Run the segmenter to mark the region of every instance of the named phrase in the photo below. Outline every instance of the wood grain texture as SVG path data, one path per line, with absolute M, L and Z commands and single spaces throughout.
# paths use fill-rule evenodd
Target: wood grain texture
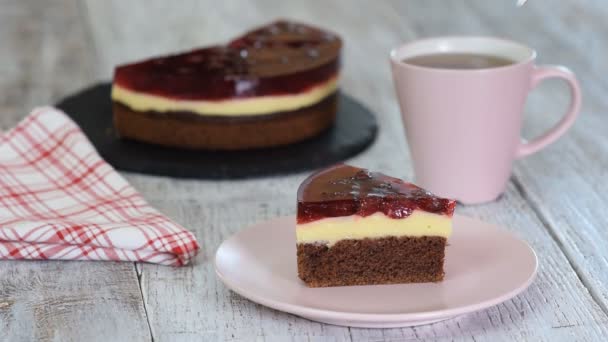
M 521 27 L 513 28 L 513 36 L 527 36 L 532 45 L 538 41 L 539 53 L 545 63 L 558 63 L 570 66 L 580 79 L 583 90 L 583 110 L 573 129 L 554 145 L 532 157 L 517 163 L 515 173 L 525 195 L 550 230 L 552 235 L 559 241 L 581 278 L 600 302 L 604 310 L 608 313 L 608 235 L 605 230 L 608 223 L 608 211 L 604 208 L 608 198 L 608 122 L 606 116 L 608 109 L 608 81 L 605 77 L 608 73 L 608 64 L 602 61 L 608 52 L 606 18 L 608 11 L 602 2 L 592 1 L 588 3 L 573 2 L 553 9 L 542 26 L 532 32 L 527 32 Z M 568 95 L 563 87 L 548 87 L 537 90 L 543 94 L 532 107 L 527 125 L 537 133 L 547 128 L 547 117 L 555 121 L 564 110 Z M 545 12 L 541 3 L 532 3 L 526 15 L 529 21 Z M 495 18 L 494 22 L 502 22 L 505 18 Z M 488 11 L 485 7 L 479 6 L 478 11 Z
M 133 263 L 1 261 L 0 266 L 0 340 L 5 341 L 149 341 L 150 337 L 135 269 Z M 77 0 L 55 0 L 47 2 L 42 7 L 40 1 L 0 1 L 0 40 L 2 47 L 0 54 L 0 130 L 12 127 L 35 106 L 52 103 L 56 98 L 90 83 L 93 59 L 80 15 Z
M 571 134 L 546 151 L 518 164 L 515 181 L 500 201 L 492 204 L 460 208 L 460 212 L 506 226 L 530 242 L 538 252 L 541 266 L 537 281 L 523 295 L 489 310 L 436 324 L 414 328 L 381 330 L 340 328 L 308 321 L 254 304 L 228 291 L 215 277 L 211 261 L 215 250 L 222 240 L 251 223 L 294 212 L 295 189 L 305 175 L 231 182 L 186 181 L 129 174 L 128 179 L 157 207 L 194 231 L 203 244 L 204 251 L 193 267 L 172 269 L 151 265 L 140 265 L 144 299 L 154 337 L 159 340 L 381 340 L 453 339 L 462 340 L 597 340 L 606 335 L 608 317 L 581 281 L 585 263 L 577 263 L 568 236 L 561 237 L 557 232 L 576 234 L 576 226 L 557 228 L 547 217 L 534 194 L 547 193 L 546 184 L 538 185 L 525 177 L 525 165 L 539 164 L 532 171 L 547 174 L 538 158 L 559 158 L 561 149 L 576 133 Z M 342 87 L 372 108 L 380 118 L 380 138 L 371 149 L 350 162 L 411 179 L 411 169 L 387 62 L 387 50 L 404 41 L 438 34 L 495 34 L 514 38 L 539 48 L 542 61 L 550 61 L 547 56 L 555 56 L 578 71 L 579 64 L 588 62 L 588 58 L 569 59 L 570 49 L 583 47 L 582 43 L 568 45 L 567 41 L 586 34 L 582 25 L 578 33 L 565 32 L 567 25 L 551 17 L 558 11 L 569 12 L 572 4 L 556 5 L 560 10 L 542 11 L 543 3 L 517 10 L 508 3 L 485 2 L 405 1 L 366 2 L 362 1 L 320 1 L 292 2 L 260 0 L 254 2 L 236 1 L 222 3 L 207 1 L 183 1 L 179 7 L 160 1 L 147 1 L 143 12 L 139 1 L 86 2 L 99 60 L 97 78 L 110 79 L 113 65 L 160 53 L 167 53 L 225 40 L 247 28 L 280 17 L 295 18 L 335 30 L 346 40 Z M 567 102 L 559 85 L 548 84 L 534 93 L 528 106 L 531 112 L 557 113 Z M 540 133 L 557 114 L 542 115 L 528 117 L 526 135 Z M 560 167 L 543 180 L 560 192 Z M 577 151 L 568 152 L 574 157 L 588 158 L 580 145 Z M 570 216 L 570 220 L 591 219 L 589 212 Z M 570 174 L 569 182 L 589 182 Z M 578 9 L 582 16 L 591 15 L 592 9 Z M 597 208 L 593 198 L 587 198 L 589 208 Z M 606 146 L 595 146 L 600 152 L 605 154 Z M 566 34 L 565 42 L 558 34 Z

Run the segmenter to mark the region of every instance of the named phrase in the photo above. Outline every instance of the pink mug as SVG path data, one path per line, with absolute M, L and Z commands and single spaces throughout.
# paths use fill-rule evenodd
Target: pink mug
M 443 37 L 416 41 L 391 50 L 390 57 L 393 76 L 407 138 L 413 161 L 416 183 L 436 194 L 456 199 L 465 204 L 481 203 L 494 200 L 504 191 L 511 172 L 513 160 L 535 153 L 558 139 L 572 125 L 580 111 L 581 99 L 580 87 L 573 73 L 561 66 L 535 66 L 536 53 L 533 49 L 513 41 L 482 37 Z M 524 107 L 528 93 L 543 80 L 548 78 L 562 78 L 569 84 L 571 92 L 571 103 L 567 113 L 556 126 L 543 135 L 529 142 L 522 142 L 520 134 Z M 503 66 L 473 69 L 449 69 L 409 64 L 403 59 L 440 53 L 471 54 L 495 56 L 514 62 Z

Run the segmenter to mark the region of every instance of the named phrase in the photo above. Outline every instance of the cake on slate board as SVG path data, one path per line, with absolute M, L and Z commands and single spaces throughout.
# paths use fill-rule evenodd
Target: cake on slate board
M 312 175 L 303 182 L 298 190 L 297 201 L 297 222 L 296 226 L 298 275 L 310 287 L 383 284 L 442 281 L 444 275 L 444 260 L 446 243 L 452 229 L 452 217 L 456 204 L 454 200 L 438 197 L 413 184 L 386 175 L 347 165 L 336 165 Z
M 225 45 L 207 47 L 176 55 L 160 57 L 117 67 L 114 76 L 112 94 L 115 127 L 121 137 L 159 145 L 195 149 L 224 150 L 238 150 L 286 145 L 316 136 L 331 126 L 335 119 L 337 103 L 337 87 L 342 41 L 337 35 L 311 26 L 287 21 L 278 21 L 248 32 Z

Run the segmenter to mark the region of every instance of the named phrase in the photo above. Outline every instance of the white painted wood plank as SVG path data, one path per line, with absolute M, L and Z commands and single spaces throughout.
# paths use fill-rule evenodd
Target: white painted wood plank
M 533 46 L 537 46 L 543 63 L 562 63 L 572 68 L 580 80 L 583 90 L 583 108 L 581 116 L 570 132 L 562 139 L 548 149 L 517 163 L 515 174 L 520 183 L 525 195 L 559 241 L 578 273 L 605 310 L 608 310 L 608 258 L 606 226 L 608 222 L 608 211 L 604 209 L 608 198 L 608 122 L 606 115 L 608 108 L 608 81 L 605 77 L 608 73 L 608 64 L 604 63 L 608 52 L 606 19 L 608 14 L 604 1 L 585 2 L 565 2 L 549 11 L 539 2 L 530 2 L 526 11 L 521 13 L 522 20 L 528 23 L 539 23 L 538 17 L 543 17 L 542 23 L 534 30 L 525 29 L 524 25 L 511 27 L 510 32 L 518 39 L 525 39 Z M 548 85 L 537 90 L 526 122 L 528 130 L 537 134 L 548 128 L 563 112 L 568 100 L 568 93 L 564 86 Z M 510 25 L 505 16 L 488 16 L 493 26 L 503 30 Z M 480 4 L 478 11 L 488 12 L 488 7 Z
M 151 337 L 145 316 L 136 272 L 133 263 L 0 261 L 0 341 L 101 341 L 149 341 Z M 52 103 L 57 97 L 80 88 L 91 81 L 90 67 L 93 63 L 90 46 L 83 30 L 85 26 L 81 20 L 77 0 L 60 0 L 50 1 L 43 6 L 40 2 L 15 0 L 0 2 L 0 118 L 0 130 L 14 126 L 34 106 Z
M 421 338 L 479 340 L 595 340 L 606 334 L 606 315 L 593 300 L 547 231 L 552 229 L 541 222 L 514 186 L 510 186 L 507 195 L 497 203 L 458 209 L 463 213 L 507 226 L 532 243 L 539 254 L 541 265 L 538 279 L 524 295 L 490 310 L 441 323 L 417 328 L 380 330 L 338 328 L 311 322 L 261 307 L 230 293 L 215 278 L 211 262 L 214 251 L 223 239 L 248 224 L 294 211 L 296 187 L 304 174 L 285 177 L 231 182 L 185 181 L 129 174 L 129 180 L 157 206 L 194 231 L 203 243 L 204 252 L 194 267 L 176 270 L 149 265 L 142 265 L 144 295 L 155 338 L 162 340 L 235 339 L 280 340 L 290 338 L 300 340 L 332 338 L 339 340 L 417 339 Z M 421 2 L 308 1 L 287 3 L 275 1 L 181 2 L 179 7 L 158 1 L 146 1 L 146 11 L 139 10 L 140 2 L 129 1 L 87 2 L 97 49 L 100 53 L 98 78 L 109 79 L 115 64 L 156 54 L 170 52 L 225 40 L 251 26 L 279 17 L 295 18 L 333 29 L 346 39 L 343 81 L 343 88 L 363 101 L 376 111 L 380 117 L 381 133 L 377 143 L 364 154 L 353 159 L 353 163 L 379 169 L 408 179 L 412 176 L 387 63 L 387 50 L 401 42 L 421 36 L 464 33 L 509 34 L 542 25 L 542 13 L 535 13 L 517 28 L 506 23 L 496 28 L 492 25 L 493 19 L 483 19 L 486 14 L 513 15 L 505 5 L 474 11 L 483 1 L 475 1 L 475 8 L 438 0 Z M 531 109 L 546 108 L 548 100 L 540 96 Z
M 0 266 L 0 341 L 150 341 L 150 334 L 143 310 L 141 293 L 138 286 L 137 276 L 132 263 L 77 262 L 56 261 L 47 262 L 17 261 L 1 261 Z

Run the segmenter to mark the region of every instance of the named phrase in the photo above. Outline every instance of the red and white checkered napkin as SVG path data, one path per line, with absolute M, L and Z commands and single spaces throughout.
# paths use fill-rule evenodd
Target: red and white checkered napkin
M 53 108 L 40 108 L 35 110 L 16 127 L 4 134 L 0 133 L 0 259 L 40 259 L 137 261 L 177 266 L 186 265 L 199 249 L 194 235 L 158 212 L 108 164 L 101 158 L 76 124 L 63 113 Z

